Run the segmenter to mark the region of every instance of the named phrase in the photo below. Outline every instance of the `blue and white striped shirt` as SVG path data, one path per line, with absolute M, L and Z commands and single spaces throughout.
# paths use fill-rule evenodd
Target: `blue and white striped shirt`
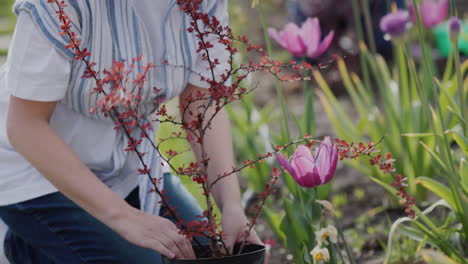
M 81 38 L 83 48 L 87 48 L 92 54 L 90 60 L 97 63 L 96 68 L 101 71 L 110 67 L 114 61 L 128 60 L 143 55 L 143 63 L 152 62 L 158 66 L 150 73 L 142 94 L 141 113 L 148 116 L 155 111 L 153 102 L 158 95 L 168 100 L 180 94 L 188 82 L 205 88 L 207 83 L 200 81 L 200 74 L 208 76 L 208 65 L 196 51 L 198 42 L 195 36 L 187 31 L 190 21 L 177 5 L 176 0 L 67 0 L 69 5 L 65 10 L 73 23 L 73 29 Z M 124 197 L 139 184 L 142 207 L 146 212 L 158 213 L 159 207 L 155 194 L 147 195 L 151 185 L 144 176 L 137 180 L 136 172 L 140 165 L 135 154 L 123 151 L 129 141 L 122 133 L 113 131 L 114 124 L 111 120 L 98 114 L 90 114 L 89 110 L 95 105 L 99 95 L 91 95 L 95 82 L 81 78 L 85 68 L 84 62 L 73 60 L 73 52 L 65 48 L 68 43 L 67 37 L 59 35 L 59 25 L 55 12 L 56 6 L 47 3 L 47 0 L 17 0 L 14 8 L 16 13 L 22 15 L 27 14 L 49 45 L 69 69 L 60 100 L 52 117 L 51 125 L 72 148 L 86 165 L 108 185 Z M 0 205 L 15 203 L 41 196 L 55 191 L 44 177 L 10 147 L 4 129 L 7 101 L 0 99 L 0 167 L 16 164 L 18 171 L 13 168 L 0 172 L 0 189 L 10 191 L 0 193 Z M 8 90 L 9 94 L 31 100 L 47 101 L 48 88 L 43 86 L 14 87 L 17 83 L 15 78 L 14 59 L 9 58 L 3 83 L 0 73 L 0 92 Z M 202 6 L 204 12 L 214 15 L 223 23 L 227 23 L 227 0 L 205 0 Z M 160 158 L 147 142 L 141 146 L 147 164 L 151 164 L 153 176 L 159 178 L 162 174 Z M 212 50 L 221 62 L 227 64 L 227 57 L 223 48 Z M 162 94 L 157 95 L 152 91 L 155 86 L 162 89 Z M 162 64 L 164 61 L 184 67 L 174 67 Z M 23 58 L 21 63 L 28 64 L 28 58 Z M 217 67 L 217 71 L 221 74 L 224 67 Z M 22 76 L 27 78 L 28 74 L 23 72 Z M 57 77 L 52 75 L 51 82 Z M 39 59 L 41 54 L 35 54 Z M 25 182 L 30 182 L 26 188 Z

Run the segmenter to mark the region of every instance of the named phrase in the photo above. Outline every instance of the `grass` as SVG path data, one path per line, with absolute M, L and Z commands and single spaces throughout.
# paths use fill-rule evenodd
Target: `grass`
M 16 19 L 12 18 L 8 20 L 12 21 L 7 23 L 6 22 L 6 27 L 0 28 L 0 35 L 3 35 L 12 34 L 14 30 L 15 26 L 15 20 Z
M 2 26 L 0 29 L 0 35 L 11 34 L 14 30 L 16 21 L 16 17 L 14 13 L 12 12 L 12 8 L 14 1 L 15 0 L 4 0 L 0 1 L 0 20 L 5 20 L 5 23 L 2 22 Z M 4 52 L 0 52 L 0 56 L 3 56 Z
M 15 27 L 16 21 L 16 17 L 12 11 L 12 6 L 14 2 L 14 0 L 3 0 L 1 1 L 0 2 L 0 20 L 2 21 L 0 31 L 0 35 L 8 35 L 13 33 Z M 4 57 L 8 55 L 8 50 L 6 49 L 0 49 L 0 57 Z
M 14 17 L 14 15 L 11 10 L 11 8 L 14 2 L 14 0 L 2 0 L 0 3 L 0 17 Z

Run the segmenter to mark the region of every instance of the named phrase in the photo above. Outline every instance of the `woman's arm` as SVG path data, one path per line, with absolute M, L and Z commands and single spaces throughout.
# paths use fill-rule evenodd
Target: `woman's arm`
M 175 224 L 161 217 L 148 215 L 128 205 L 125 201 L 99 180 L 50 126 L 49 121 L 55 107 L 56 102 L 41 102 L 26 100 L 11 96 L 9 106 L 7 120 L 7 131 L 9 140 L 13 147 L 21 154 L 66 196 L 92 215 L 131 242 L 139 246 L 152 249 L 168 257 L 187 258 L 193 258 L 194 254 L 187 239 L 179 234 Z
M 231 249 L 235 242 L 239 241 L 246 230 L 248 221 L 241 205 L 240 190 L 237 175 L 230 175 L 214 185 L 212 192 L 216 202 L 223 215 L 223 230 L 226 236 L 225 242 Z M 207 156 L 210 160 L 208 170 L 208 180 L 210 184 L 218 178 L 218 176 L 230 171 L 235 167 L 232 142 L 231 127 L 226 111 L 222 109 L 213 120 L 211 124 L 211 129 L 208 129 L 204 138 L 204 145 Z M 198 91 L 206 93 L 208 90 L 189 84 L 181 95 L 180 99 L 182 106 L 189 95 Z M 200 111 L 200 106 L 208 102 L 197 101 L 199 102 L 190 104 L 187 113 L 191 112 L 196 113 Z M 196 143 L 192 143 L 192 147 L 199 161 L 203 160 L 200 144 Z M 258 244 L 262 244 L 261 240 L 257 237 L 254 230 L 248 240 L 252 243 Z M 206 113 L 206 117 L 212 116 L 215 112 L 215 107 L 210 107 Z M 194 118 L 186 113 L 184 122 L 189 122 Z

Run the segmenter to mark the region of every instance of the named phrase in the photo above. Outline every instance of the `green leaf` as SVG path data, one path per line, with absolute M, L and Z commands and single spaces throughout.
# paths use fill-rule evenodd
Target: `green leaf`
M 306 244 L 304 242 L 303 247 L 303 258 L 305 263 L 309 264 L 313 264 L 313 262 L 310 257 L 310 253 L 308 249 Z
M 445 164 L 440 158 L 438 154 L 437 154 L 430 148 L 425 144 L 426 143 L 421 142 L 420 143 L 427 151 L 437 162 L 442 168 L 445 172 L 445 173 L 449 173 L 447 168 Z
M 322 75 L 319 71 L 313 71 L 312 73 L 317 83 L 322 91 L 318 95 L 327 115 L 332 121 L 334 126 L 338 131 L 340 130 L 345 133 L 349 135 L 347 139 L 354 138 L 358 137 L 355 131 L 354 124 L 349 117 L 333 93 Z
M 429 264 L 458 264 L 458 262 L 450 258 L 444 254 L 442 252 L 433 250 L 426 249 L 424 250 L 423 250 L 419 253 L 425 261 Z
M 382 181 L 381 180 L 374 177 L 371 177 L 371 181 L 372 180 L 378 184 L 382 187 L 395 198 L 398 199 L 400 198 L 396 195 L 397 191 L 396 189 L 389 184 L 386 183 Z
M 349 94 L 354 106 L 355 106 L 361 117 L 367 117 L 368 115 L 368 111 L 369 107 L 368 107 L 364 104 L 364 100 L 358 94 L 354 85 L 352 81 L 348 70 L 343 60 L 338 60 L 338 68 L 340 72 L 340 74 L 343 80 L 344 85 L 348 93 Z
M 415 184 L 419 184 L 423 186 L 438 196 L 442 199 L 443 199 L 451 206 L 453 210 L 457 211 L 457 207 L 452 194 L 449 188 L 441 183 L 440 183 L 433 179 L 426 177 L 418 177 L 415 182 Z
M 268 206 L 263 207 L 263 212 L 272 230 L 276 237 L 281 243 L 286 245 L 287 241 L 286 240 L 286 236 L 285 232 L 281 229 L 281 224 L 284 217 L 284 214 L 280 213 L 276 213 L 271 210 Z
M 314 231 L 312 225 L 304 221 L 302 213 L 300 210 L 297 210 L 297 206 L 293 200 L 289 199 L 284 199 L 283 203 L 285 211 L 285 216 L 281 224 L 281 228 L 283 232 L 287 235 L 286 240 L 289 251 L 295 255 L 295 259 L 299 260 L 303 258 L 302 253 L 302 249 L 303 243 L 309 244 L 315 241 Z
M 305 118 L 305 114 L 302 121 L 302 123 L 296 115 L 292 113 L 291 116 L 292 117 L 294 122 L 301 136 L 306 134 L 306 131 L 305 126 L 306 128 L 305 122 L 306 124 Z M 313 136 L 312 134 L 311 136 Z
M 446 133 L 452 136 L 455 141 L 460 148 L 462 149 L 466 156 L 468 156 L 468 138 L 464 137 L 462 133 L 461 132 L 461 128 L 462 127 L 458 126 L 456 128 L 449 130 Z
M 436 242 L 435 242 L 430 239 L 422 232 L 419 229 L 408 226 L 401 225 L 400 228 L 399 232 L 411 238 L 416 241 L 419 241 L 424 244 L 428 244 L 432 247 L 437 247 L 437 246 Z
M 461 183 L 463 188 L 465 192 L 465 195 L 468 196 L 468 163 L 465 159 L 461 159 L 460 162 L 460 167 Z
M 409 222 L 413 221 L 411 218 L 407 217 L 403 217 L 398 219 L 392 224 L 388 237 L 386 252 L 386 254 L 384 260 L 384 264 L 388 264 L 390 259 L 393 243 L 393 237 L 397 230 L 398 226 L 405 222 Z
M 416 138 L 431 137 L 435 135 L 432 133 L 404 133 L 402 134 L 401 135 L 401 136 L 408 137 Z

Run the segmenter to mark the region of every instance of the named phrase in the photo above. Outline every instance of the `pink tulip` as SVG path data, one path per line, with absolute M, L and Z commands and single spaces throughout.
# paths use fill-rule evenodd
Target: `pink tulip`
M 274 28 L 268 28 L 269 35 L 283 47 L 297 57 L 301 57 L 306 56 L 310 58 L 314 58 L 321 55 L 329 48 L 334 36 L 334 31 L 330 32 L 321 42 L 322 33 L 321 32 L 319 20 L 316 18 L 308 18 L 303 24 L 300 29 L 295 23 L 288 23 L 280 33 Z
M 425 0 L 420 4 L 418 6 L 418 10 L 421 20 L 426 28 L 431 28 L 436 26 L 443 22 L 447 16 L 449 11 L 449 0 Z M 414 23 L 417 23 L 417 19 L 414 6 L 410 3 L 408 7 L 411 16 Z
M 307 147 L 303 145 L 299 146 L 289 161 L 278 152 L 276 156 L 278 161 L 291 175 L 298 184 L 304 187 L 313 188 L 327 183 L 332 179 L 337 167 L 338 157 L 338 150 L 336 145 L 332 144 L 330 137 L 326 137 L 323 143 L 314 148 L 315 152 L 315 158 L 312 154 L 311 150 Z

